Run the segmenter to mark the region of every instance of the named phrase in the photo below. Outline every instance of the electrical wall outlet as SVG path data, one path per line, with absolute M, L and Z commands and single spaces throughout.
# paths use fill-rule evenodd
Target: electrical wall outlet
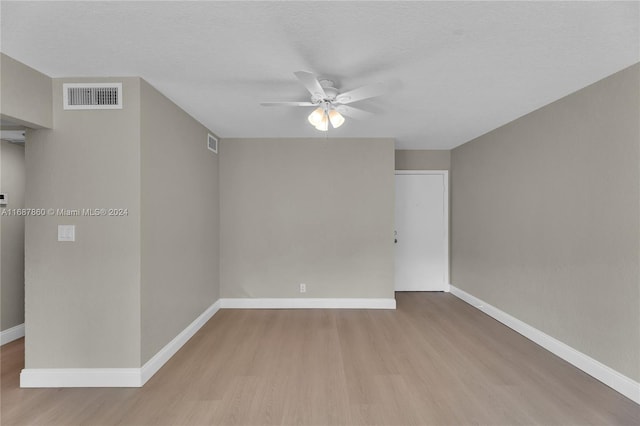
M 306 293 L 306 285 L 305 283 L 301 283 L 299 289 L 300 293 Z

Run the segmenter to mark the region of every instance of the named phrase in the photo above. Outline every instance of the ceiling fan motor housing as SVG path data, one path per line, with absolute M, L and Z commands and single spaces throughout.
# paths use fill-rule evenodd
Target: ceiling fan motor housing
M 322 79 L 318 81 L 324 90 L 326 97 L 324 97 L 320 94 L 314 94 L 312 97 L 312 103 L 330 102 L 330 103 L 336 100 L 336 98 L 339 92 L 334 86 L 334 82 L 332 80 Z

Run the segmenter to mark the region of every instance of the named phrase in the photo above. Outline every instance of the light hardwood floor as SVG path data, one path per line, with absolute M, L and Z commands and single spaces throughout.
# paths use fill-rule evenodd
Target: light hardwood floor
M 581 425 L 640 424 L 640 407 L 562 360 L 449 294 L 437 293 L 397 293 L 397 311 L 373 310 L 221 310 L 141 389 L 19 389 L 18 384 L 24 356 L 23 339 L 1 347 L 1 424 L 86 425 L 466 425 L 471 424 L 504 425 Z

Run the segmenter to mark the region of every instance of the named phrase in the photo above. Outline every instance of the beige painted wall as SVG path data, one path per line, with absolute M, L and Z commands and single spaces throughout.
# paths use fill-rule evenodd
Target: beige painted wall
M 26 203 L 30 208 L 127 208 L 129 214 L 124 217 L 28 217 L 26 224 L 26 368 L 79 368 L 140 367 L 140 104 L 139 100 L 140 80 L 136 78 L 55 79 L 53 83 L 53 130 L 37 130 L 29 133 L 26 145 L 27 194 Z M 63 111 L 62 106 L 62 83 L 71 82 L 123 82 L 123 110 L 81 110 Z M 76 242 L 57 242 L 57 224 L 76 224 Z
M 207 129 L 144 81 L 141 81 L 141 228 L 142 242 L 141 263 L 142 267 L 141 298 L 142 364 L 147 361 L 219 298 L 219 227 L 218 156 L 207 149 Z
M 393 208 L 394 202 L 394 141 L 390 139 L 318 139 L 226 139 L 221 141 L 220 175 L 221 191 L 221 298 L 394 298 Z M 307 294 L 299 293 L 299 283 L 307 284 Z
M 52 128 L 52 80 L 47 76 L 5 55 L 0 52 L 0 115 L 28 127 L 47 128 Z
M 635 380 L 640 380 L 640 275 L 639 271 L 640 199 L 639 145 L 640 137 L 640 65 L 635 65 L 491 132 L 453 150 L 452 157 L 452 284 L 514 316 Z
M 0 298 L 1 302 L 0 311 L 0 330 L 5 330 L 24 323 L 24 216 L 0 216 Z M 25 152 L 24 145 L 13 144 L 5 141 L 0 141 L 0 192 L 7 193 L 9 202 L 6 209 L 24 208 L 25 184 Z
M 450 170 L 450 150 L 395 150 L 395 170 Z
M 113 368 L 140 367 L 219 298 L 218 243 L 218 158 L 206 148 L 206 129 L 147 83 L 138 78 L 74 78 L 53 80 L 54 130 L 37 130 L 30 132 L 27 142 L 27 206 L 37 208 L 125 208 L 129 214 L 118 217 L 29 217 L 26 228 L 26 368 Z M 123 82 L 123 110 L 63 111 L 62 106 L 62 83 L 71 82 Z M 57 224 L 76 224 L 76 242 L 56 242 Z

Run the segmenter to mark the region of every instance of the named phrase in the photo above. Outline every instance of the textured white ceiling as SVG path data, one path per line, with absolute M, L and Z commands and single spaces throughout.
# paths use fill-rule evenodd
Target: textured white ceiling
M 330 137 L 394 137 L 402 149 L 450 149 L 624 68 L 640 60 L 640 15 L 638 2 L 292 2 L 1 2 L 1 51 L 53 77 L 74 76 L 141 76 L 221 137 L 302 137 L 325 136 L 306 123 L 307 108 L 261 108 L 260 101 L 308 100 L 308 94 L 291 73 L 302 69 L 332 78 L 345 90 L 376 82 L 391 82 L 396 90 L 381 98 L 353 105 L 376 112 L 375 118 L 367 121 L 348 120 L 340 129 L 330 131 Z

